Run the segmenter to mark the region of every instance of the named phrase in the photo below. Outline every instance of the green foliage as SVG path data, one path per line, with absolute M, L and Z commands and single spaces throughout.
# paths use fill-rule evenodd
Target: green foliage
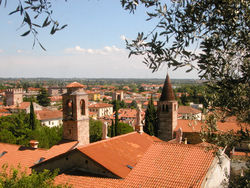
M 119 117 L 118 110 L 116 107 L 115 116 L 115 121 L 114 128 L 115 136 L 121 135 L 120 134 L 120 128 L 119 124 L 120 126 L 119 121 Z
M 134 100 L 133 100 L 130 105 L 130 108 L 135 109 L 137 108 L 137 102 Z
M 102 139 L 102 122 L 98 120 L 90 119 L 89 123 L 90 127 L 90 141 L 91 143 L 94 142 L 98 141 Z
M 38 94 L 37 99 L 38 103 L 42 106 L 46 106 L 45 107 L 50 105 L 50 101 L 48 93 L 45 88 L 41 88 L 39 95 Z
M 145 117 L 145 121 L 144 132 L 150 135 L 152 135 L 157 136 L 158 134 L 157 117 L 157 113 L 155 108 L 154 105 L 153 97 L 151 95 L 151 99 L 148 102 L 147 111 L 146 109 Z
M 123 101 L 118 100 L 114 100 L 110 103 L 113 104 L 113 111 L 116 111 L 117 108 L 119 110 L 121 108 L 126 108 L 127 106 L 125 102 Z
M 35 130 L 36 126 L 36 120 L 33 104 L 33 102 L 31 102 L 30 105 L 30 128 L 33 130 Z
M 19 112 L 21 113 L 10 115 L 12 116 L 1 117 L 0 120 L 0 142 L 15 144 L 26 146 L 29 146 L 29 141 L 34 139 L 39 141 L 39 147 L 45 148 L 49 148 L 54 145 L 58 143 L 62 138 L 62 126 L 54 127 L 50 128 L 45 126 L 41 126 L 39 122 L 36 119 L 34 120 L 35 124 L 35 128 L 33 131 L 30 125 L 30 114 L 26 114 L 23 112 Z
M 128 124 L 121 122 L 119 122 L 120 131 L 119 135 L 120 133 L 120 135 L 129 133 L 134 131 L 133 128 L 134 127 L 132 127 Z
M 249 1 L 245 0 L 222 0 L 218 1 L 210 0 L 187 0 L 163 2 L 159 0 L 150 1 L 138 0 L 122 0 L 121 2 L 123 7 L 133 13 L 139 5 L 145 6 L 148 10 L 147 15 L 147 21 L 154 20 L 155 26 L 149 34 L 145 34 L 139 31 L 137 38 L 131 41 L 126 41 L 127 47 L 130 51 L 130 55 L 143 55 L 145 64 L 154 71 L 157 71 L 163 63 L 167 63 L 168 67 L 172 67 L 176 69 L 184 66 L 188 67 L 187 73 L 194 69 L 198 69 L 200 78 L 208 81 L 208 85 L 212 88 L 213 93 L 210 97 L 210 101 L 216 101 L 210 104 L 211 109 L 216 107 L 220 107 L 227 111 L 229 115 L 234 115 L 238 116 L 240 121 L 249 122 L 250 112 L 249 108 L 250 104 L 249 98 L 250 94 L 249 79 L 250 71 L 249 54 L 250 50 L 249 39 L 249 19 L 250 21 Z
M 7 171 L 8 167 L 7 165 L 4 165 L 0 171 L 0 187 L 9 188 L 21 188 L 19 187 L 32 188 L 34 187 L 39 188 L 52 188 L 69 187 L 66 185 L 54 185 L 54 179 L 58 173 L 58 170 L 51 172 L 49 170 L 45 170 L 39 173 L 34 171 L 29 175 L 22 171 L 21 170 L 20 168 L 16 169 L 12 169 Z
M 115 130 L 114 121 L 112 119 L 112 123 L 110 129 L 110 137 L 114 137 L 115 135 Z
M 47 149 L 57 144 L 62 140 L 63 130 L 62 126 L 49 127 L 45 126 L 38 125 L 36 129 L 37 130 L 32 131 L 31 135 L 30 136 L 31 139 L 34 139 L 39 141 L 39 147 L 43 148 L 47 148 Z
M 250 186 L 250 161 L 248 158 L 247 164 L 246 162 L 247 167 L 248 168 L 243 171 L 243 175 L 239 174 L 238 175 L 234 174 L 231 173 L 230 175 L 229 188 L 249 188 Z
M 36 43 L 37 42 L 44 51 L 45 49 L 39 41 L 37 37 L 38 37 L 38 30 L 41 28 L 51 27 L 50 32 L 51 35 L 60 30 L 64 29 L 67 25 L 59 26 L 59 25 L 58 21 L 54 20 L 52 17 L 53 10 L 52 9 L 52 3 L 51 1 L 43 0 L 37 1 L 31 0 L 23 1 L 19 0 L 18 3 L 17 8 L 8 14 L 10 15 L 14 14 L 19 13 L 20 15 L 23 19 L 21 26 L 22 27 L 27 27 L 27 31 L 20 35 L 23 37 L 27 36 L 32 33 L 34 39 L 33 46 L 33 48 Z M 7 0 L 5 0 L 5 7 L 7 4 Z M 2 0 L 0 0 L 0 7 L 2 3 Z M 38 17 L 43 19 L 37 19 Z M 37 22 L 40 21 L 40 23 Z

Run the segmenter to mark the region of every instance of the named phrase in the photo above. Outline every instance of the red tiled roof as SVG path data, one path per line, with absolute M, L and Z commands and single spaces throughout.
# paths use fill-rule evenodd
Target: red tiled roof
M 1 113 L 0 111 L 0 117 L 5 116 L 9 116 L 13 114 L 9 113 Z
M 180 128 L 182 128 L 182 131 L 185 132 L 200 132 L 201 130 L 202 125 L 204 125 L 206 124 L 202 122 L 197 120 L 188 120 L 178 119 L 177 125 L 174 131 L 176 131 Z M 234 122 L 217 122 L 217 126 L 218 130 L 225 132 L 227 132 L 233 130 L 235 132 L 239 131 L 241 128 L 241 127 L 238 123 Z M 249 128 L 249 124 L 240 124 L 245 127 L 245 126 Z
M 22 170 L 23 170 L 27 169 L 27 173 L 31 173 L 31 169 L 29 167 L 33 165 L 37 161 L 46 153 L 46 150 L 40 149 L 35 149 L 25 148 L 18 145 L 8 144 L 4 143 L 0 143 L 0 153 L 1 153 L 5 151 L 8 152 L 0 158 L 0 166 L 7 163 L 10 168 L 12 167 L 17 168 L 20 163 L 20 165 Z
M 121 179 L 103 178 L 94 177 L 82 176 L 73 175 L 61 174 L 62 175 L 58 175 L 55 179 L 55 184 L 57 185 L 62 184 L 66 184 L 71 185 L 75 188 L 85 188 L 89 187 L 94 188 L 105 188 L 110 187 L 110 188 L 118 186 L 121 180 Z
M 131 170 L 126 165 L 135 166 L 139 160 L 143 155 L 151 144 L 156 140 L 148 135 L 144 133 L 140 134 L 136 132 L 132 132 L 127 134 L 115 137 L 105 140 L 97 142 L 78 148 L 77 149 L 95 161 L 100 164 L 113 173 L 120 177 L 125 178 Z
M 77 82 L 73 82 L 69 84 L 65 87 L 70 88 L 84 88 L 84 85 L 81 84 Z
M 9 167 L 12 167 L 17 168 L 20 163 L 20 165 L 22 170 L 27 170 L 27 173 L 31 173 L 31 171 L 30 167 L 34 165 L 41 157 L 44 157 L 46 161 L 47 160 L 58 155 L 66 152 L 74 148 L 78 142 L 76 141 L 72 141 L 74 142 L 65 142 L 58 145 L 55 145 L 48 150 L 44 149 L 39 149 L 41 148 L 35 149 L 29 148 L 18 145 L 4 143 L 0 143 L 0 154 L 4 151 L 8 152 L 0 158 L 0 167 L 4 164 L 8 164 Z
M 95 103 L 97 104 L 93 104 L 89 105 L 89 108 L 100 108 L 113 107 L 113 105 L 112 104 L 102 103 Z
M 5 108 L 10 109 L 20 109 L 24 110 L 30 107 L 30 102 L 23 102 L 18 105 L 19 106 L 15 105 L 8 106 Z
M 0 108 L 0 113 L 11 113 L 9 111 L 3 108 Z
M 62 100 L 62 96 L 51 96 L 53 97 L 49 97 L 51 102 L 63 101 Z
M 63 115 L 62 111 L 56 110 L 37 110 L 39 111 L 35 111 L 36 116 L 38 120 L 43 120 L 58 119 L 62 119 Z
M 161 98 L 160 96 L 160 101 L 168 101 L 175 100 L 175 98 L 172 87 L 170 80 L 169 75 L 167 74 L 164 85 L 162 91 Z
M 207 151 L 203 148 L 190 145 L 178 144 L 171 144 L 164 142 L 154 142 L 150 147 L 139 162 L 124 181 L 122 181 L 119 187 L 166 187 L 171 188 L 200 187 L 203 181 L 214 158 L 212 151 Z
M 197 109 L 193 108 L 190 106 L 179 106 L 178 111 L 179 114 L 196 114 L 201 113 L 201 111 Z

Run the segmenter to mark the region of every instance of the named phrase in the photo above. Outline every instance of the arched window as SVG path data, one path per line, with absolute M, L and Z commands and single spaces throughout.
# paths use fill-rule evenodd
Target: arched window
M 73 116 L 73 102 L 70 98 L 67 102 L 67 115 L 71 117 Z
M 167 104 L 166 106 L 166 112 L 170 111 L 169 110 L 169 108 Z
M 85 101 L 83 99 L 80 101 L 81 115 L 86 115 L 85 105 Z

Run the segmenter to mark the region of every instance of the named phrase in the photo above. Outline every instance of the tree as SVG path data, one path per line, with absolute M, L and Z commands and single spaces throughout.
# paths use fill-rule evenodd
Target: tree
M 35 130 L 36 126 L 36 120 L 33 104 L 33 103 L 31 100 L 30 107 L 30 128 L 33 130 Z
M 119 117 L 118 108 L 116 108 L 115 111 L 115 121 L 114 128 L 115 136 L 121 135 L 120 134 L 120 130 L 119 121 Z
M 153 72 L 158 70 L 160 66 L 164 63 L 175 69 L 185 66 L 189 67 L 188 72 L 194 69 L 198 69 L 200 78 L 208 81 L 206 86 L 213 91 L 213 95 L 209 95 L 209 99 L 214 102 L 210 104 L 211 108 L 220 107 L 223 111 L 227 112 L 226 115 L 236 115 L 239 121 L 246 122 L 250 122 L 249 98 L 250 94 L 249 79 L 250 72 L 249 55 L 250 50 L 249 39 L 249 22 L 250 18 L 249 3 L 247 0 L 221 0 L 217 1 L 211 0 L 189 0 L 171 1 L 167 3 L 163 3 L 159 0 L 121 0 L 122 6 L 133 14 L 139 5 L 143 5 L 151 12 L 147 12 L 148 21 L 157 19 L 157 23 L 149 34 L 139 33 L 136 39 L 131 41 L 126 41 L 127 47 L 130 51 L 130 55 L 142 55 L 145 57 L 144 62 Z
M 137 102 L 134 100 L 133 100 L 130 105 L 130 108 L 135 109 L 137 108 Z
M 128 124 L 127 123 L 119 122 L 120 131 L 120 135 L 130 133 L 128 132 L 133 132 L 134 131 L 133 128 L 134 127 L 132 127 Z
M 37 97 L 38 103 L 43 106 L 49 106 L 50 105 L 50 101 L 48 93 L 45 88 L 41 88 L 39 95 Z
M 155 110 L 154 103 L 152 95 L 150 99 L 148 102 L 147 111 L 146 109 L 145 117 L 145 121 L 144 132 L 150 135 L 153 135 L 157 136 L 158 134 L 157 117 L 156 108 Z
M 110 133 L 111 131 L 110 136 L 110 137 L 114 137 L 115 135 L 114 125 L 114 121 L 112 120 L 111 128 Z
M 51 172 L 47 169 L 39 173 L 34 171 L 29 175 L 21 170 L 21 168 L 13 169 L 9 170 L 7 165 L 3 165 L 1 170 L 0 168 L 0 187 L 10 188 L 21 187 L 25 187 L 29 188 L 33 187 L 42 188 L 53 188 L 70 187 L 66 185 L 54 185 L 54 179 L 58 173 L 58 170 Z
M 89 122 L 90 128 L 90 141 L 91 143 L 94 142 L 98 141 L 102 139 L 102 122 L 98 120 L 93 120 L 95 119 L 90 118 Z
M 0 117 L 0 142 L 2 142 L 21 145 L 25 146 L 29 146 L 29 141 L 33 139 L 38 140 L 40 149 L 41 148 L 49 148 L 56 144 L 58 144 L 58 142 L 62 140 L 62 126 L 52 127 L 52 128 L 40 125 L 40 122 L 36 121 L 35 122 L 35 127 L 36 127 L 33 131 L 31 126 L 30 125 L 30 114 L 26 114 L 23 112 L 20 113 L 11 115 L 12 116 Z
M 38 39 L 38 30 L 41 28 L 51 27 L 50 34 L 52 35 L 56 33 L 58 31 L 64 29 L 67 25 L 60 26 L 58 22 L 59 21 L 54 20 L 52 16 L 53 11 L 52 6 L 52 2 L 47 0 L 33 1 L 35 0 L 29 0 L 25 1 L 21 0 L 18 3 L 17 8 L 13 11 L 8 14 L 11 15 L 16 13 L 20 13 L 20 15 L 23 19 L 23 24 L 22 22 L 21 27 L 27 27 L 27 31 L 22 34 L 21 36 L 27 36 L 32 33 L 34 41 L 33 44 L 33 48 L 36 43 L 37 42 L 44 51 L 45 49 L 42 45 Z M 0 1 L 0 7 L 4 1 L 4 7 L 5 6 L 6 6 L 8 0 L 3 1 L 1 0 Z M 38 17 L 43 19 L 37 19 Z M 38 23 L 38 20 L 40 20 L 40 23 Z

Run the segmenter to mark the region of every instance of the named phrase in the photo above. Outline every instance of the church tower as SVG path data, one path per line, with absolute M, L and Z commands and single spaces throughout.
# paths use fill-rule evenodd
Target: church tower
M 158 106 L 157 108 L 158 112 L 159 124 L 158 136 L 161 140 L 166 141 L 173 139 L 173 137 L 174 129 L 175 129 L 177 125 L 178 103 L 175 99 L 174 93 L 172 87 L 168 74 L 167 74 L 165 82 L 163 88 L 161 96 L 158 102 Z
M 83 145 L 89 144 L 89 122 L 88 101 L 88 94 L 85 93 L 83 89 L 84 86 L 82 84 L 75 82 L 72 83 L 68 85 L 67 86 L 67 93 L 63 94 L 63 139 L 70 140 L 75 140 L 79 142 L 78 146 Z

